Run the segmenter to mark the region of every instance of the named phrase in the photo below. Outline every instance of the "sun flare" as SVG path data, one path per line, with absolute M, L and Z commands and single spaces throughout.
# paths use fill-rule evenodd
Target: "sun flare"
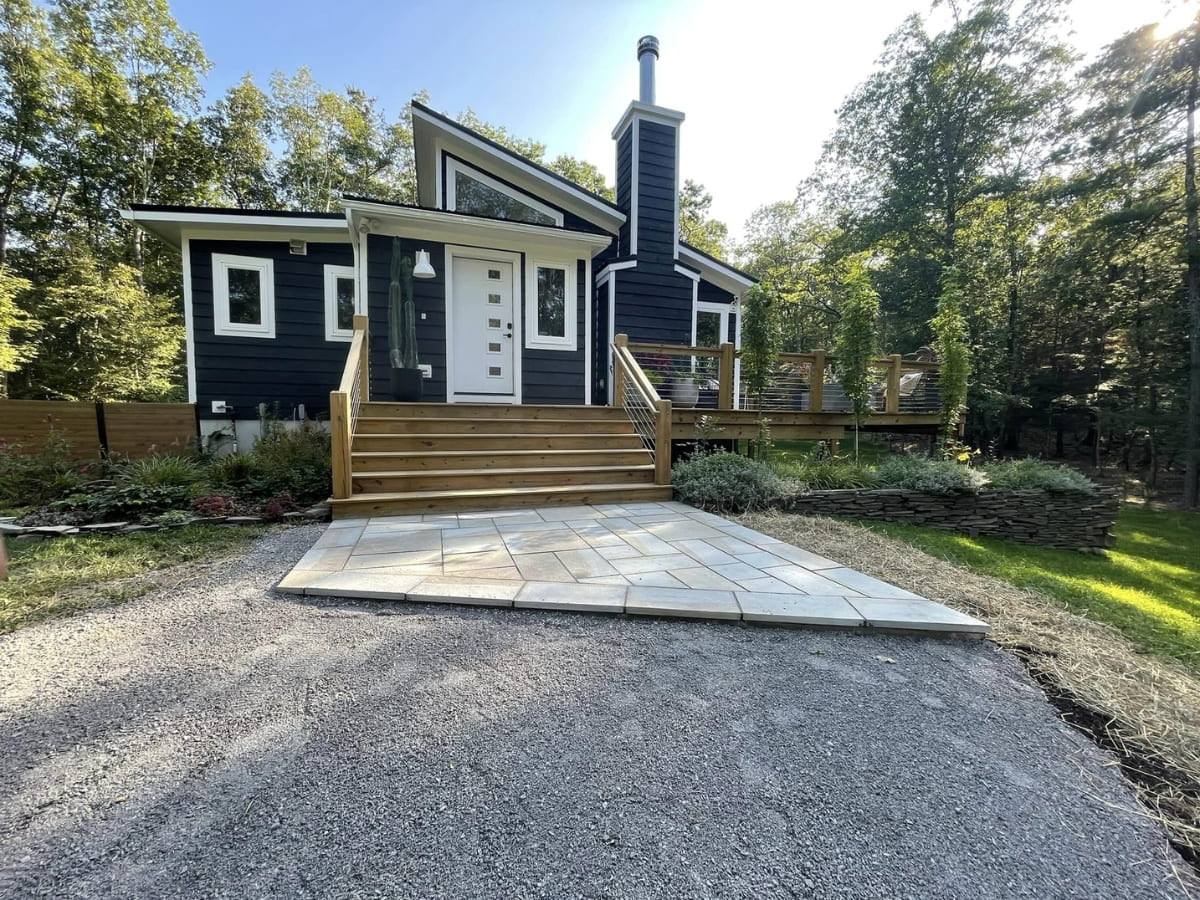
M 1183 0 L 1164 13 L 1155 28 L 1155 39 L 1162 39 L 1184 29 L 1195 20 L 1200 9 L 1197 0 Z

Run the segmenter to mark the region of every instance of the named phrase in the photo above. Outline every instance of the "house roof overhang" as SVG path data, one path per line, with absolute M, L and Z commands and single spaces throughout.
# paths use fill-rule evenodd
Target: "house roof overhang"
M 345 220 L 352 234 L 370 233 L 452 244 L 467 244 L 495 249 L 569 251 L 591 257 L 608 247 L 614 239 L 611 235 L 487 218 L 344 196 L 341 202 L 345 210 Z
M 340 213 L 300 213 L 283 211 L 251 210 L 133 204 L 120 212 L 120 216 L 176 247 L 181 247 L 184 237 L 199 239 L 281 240 L 300 239 L 314 242 L 345 243 L 351 241 L 351 233 L 347 230 L 344 215 Z
M 680 241 L 679 248 L 679 260 L 682 265 L 697 271 L 704 280 L 738 297 L 751 287 L 759 282 L 745 273 Z
M 499 178 L 532 195 L 614 233 L 626 222 L 626 215 L 613 203 L 576 185 L 569 180 L 521 156 L 414 100 L 411 105 L 419 204 L 430 209 L 437 207 L 438 158 L 440 151 L 446 151 L 487 173 Z

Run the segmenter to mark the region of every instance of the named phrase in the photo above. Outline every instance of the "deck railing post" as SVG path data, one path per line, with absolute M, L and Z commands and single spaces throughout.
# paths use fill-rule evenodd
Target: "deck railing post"
M 355 315 L 353 319 L 353 326 L 355 331 L 361 330 L 364 336 L 361 356 L 359 362 L 359 368 L 360 402 L 370 402 L 370 369 L 369 365 L 370 351 L 369 316 Z
M 885 412 L 889 414 L 899 414 L 899 394 L 902 356 L 898 354 L 891 354 L 889 358 L 889 366 L 887 376 L 885 399 Z
M 717 408 L 721 410 L 733 410 L 733 402 L 735 350 L 733 344 L 729 342 L 720 343 L 719 372 L 719 383 Z
M 823 407 L 823 389 L 826 365 L 826 351 L 822 349 L 812 351 L 812 359 L 810 375 L 810 387 L 809 410 L 813 412 L 821 412 Z
M 614 335 L 614 343 L 617 349 L 614 354 L 613 377 L 613 400 L 615 405 L 619 407 L 625 407 L 625 384 L 626 374 L 624 364 L 623 352 L 627 350 L 628 342 L 628 335 L 623 333 Z
M 655 483 L 660 486 L 671 485 L 671 442 L 672 420 L 672 404 L 670 400 L 660 399 L 657 404 L 656 414 L 655 455 Z
M 331 454 L 333 495 L 335 499 L 348 499 L 352 493 L 351 444 L 352 440 L 349 398 L 348 394 L 340 391 L 333 391 L 330 396 Z

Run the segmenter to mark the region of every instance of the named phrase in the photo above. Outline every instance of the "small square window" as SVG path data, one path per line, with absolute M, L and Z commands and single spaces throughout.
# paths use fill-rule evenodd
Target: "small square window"
M 489 293 L 487 297 L 487 303 L 494 305 L 500 305 L 502 301 L 501 295 L 497 293 Z
M 271 338 L 275 337 L 273 263 L 272 259 L 244 257 L 225 254 L 212 254 L 214 333 L 223 336 Z
M 495 353 L 501 352 L 502 348 L 501 344 L 497 342 L 488 342 L 488 352 Z
M 488 280 L 499 280 L 501 276 L 500 270 L 494 269 L 488 269 Z
M 501 320 L 497 318 L 490 318 L 487 320 L 489 329 L 499 329 L 501 326 Z
M 498 366 L 488 366 L 488 373 L 489 377 L 500 377 L 502 373 L 502 368 Z

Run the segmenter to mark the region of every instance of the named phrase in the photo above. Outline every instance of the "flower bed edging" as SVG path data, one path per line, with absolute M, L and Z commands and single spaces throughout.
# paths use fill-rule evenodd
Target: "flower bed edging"
M 976 494 L 934 494 L 902 489 L 864 489 L 815 491 L 790 497 L 779 505 L 786 511 L 804 514 L 898 522 L 957 531 L 972 536 L 986 536 L 1052 548 L 1101 553 L 1116 542 L 1112 532 L 1120 502 L 1116 489 L 1098 487 L 1093 494 L 1039 490 L 983 491 Z
M 231 527 L 268 523 L 272 521 L 293 521 L 299 519 L 324 522 L 330 520 L 330 507 L 326 504 L 318 504 L 306 510 L 284 513 L 281 519 L 270 520 L 255 516 L 197 516 L 180 522 L 139 524 L 134 522 L 112 522 L 75 526 L 20 526 L 13 524 L 13 517 L 0 518 L 0 537 L 28 541 L 33 541 L 84 534 L 120 534 L 177 529 L 192 525 L 217 525 L 223 527 Z

